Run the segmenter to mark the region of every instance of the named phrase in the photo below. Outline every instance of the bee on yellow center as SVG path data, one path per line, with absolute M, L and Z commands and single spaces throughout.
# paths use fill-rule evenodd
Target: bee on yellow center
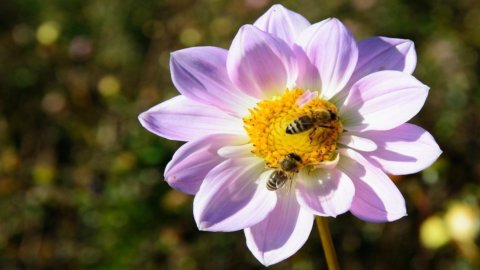
M 265 160 L 266 167 L 276 170 L 270 179 L 276 174 L 278 179 L 292 178 L 292 172 L 284 173 L 278 171 L 285 171 L 281 164 L 290 156 L 295 155 L 296 159 L 296 172 L 305 166 L 316 165 L 331 161 L 336 157 L 337 142 L 340 135 L 343 131 L 343 127 L 337 113 L 337 108 L 330 102 L 315 96 L 306 103 L 299 106 L 297 100 L 304 94 L 304 90 L 296 88 L 292 90 L 286 90 L 282 96 L 276 96 L 271 99 L 258 102 L 254 108 L 250 109 L 250 115 L 243 119 L 245 129 L 250 138 L 250 142 L 254 147 L 251 153 Z

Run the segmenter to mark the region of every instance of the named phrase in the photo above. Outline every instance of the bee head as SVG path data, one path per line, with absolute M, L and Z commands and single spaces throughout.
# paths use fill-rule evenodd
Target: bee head
M 330 110 L 327 111 L 330 113 L 330 120 L 334 121 L 338 119 L 338 117 L 336 113 Z
M 289 153 L 287 156 L 287 158 L 292 159 L 298 162 L 301 162 L 301 157 L 294 153 Z
M 301 157 L 294 153 L 290 153 L 284 159 L 280 161 L 280 165 L 283 170 L 288 172 L 295 171 L 298 169 L 298 166 L 301 161 Z

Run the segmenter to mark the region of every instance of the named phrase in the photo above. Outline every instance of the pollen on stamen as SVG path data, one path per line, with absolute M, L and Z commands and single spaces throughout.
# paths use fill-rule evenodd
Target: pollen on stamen
M 290 153 L 294 153 L 301 157 L 300 168 L 305 166 L 319 164 L 330 161 L 335 157 L 336 143 L 343 129 L 341 122 L 337 119 L 330 122 L 328 127 L 314 127 L 309 130 L 295 134 L 287 134 L 286 129 L 289 124 L 302 116 L 307 116 L 311 117 L 315 111 L 322 110 L 327 110 L 336 114 L 337 110 L 333 104 L 325 100 L 318 97 L 313 97 L 306 103 L 300 106 L 297 101 L 306 91 L 296 88 L 292 90 L 286 90 L 283 95 L 274 97 L 268 100 L 264 100 L 256 104 L 256 107 L 249 109 L 250 115 L 243 119 L 244 127 L 250 138 L 250 142 L 254 147 L 252 153 L 259 157 L 264 159 L 267 166 L 274 168 L 278 168 L 278 163 Z

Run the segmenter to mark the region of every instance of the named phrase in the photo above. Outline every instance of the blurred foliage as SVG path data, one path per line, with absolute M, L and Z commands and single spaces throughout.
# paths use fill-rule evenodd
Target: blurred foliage
M 170 80 L 168 64 L 170 51 L 197 45 L 213 45 L 227 48 L 240 25 L 252 22 L 272 4 L 267 0 L 157 0 L 153 1 L 77 0 L 2 0 L 0 7 L 0 269 L 262 269 L 247 249 L 243 233 L 211 233 L 198 231 L 193 220 L 192 197 L 175 192 L 163 180 L 163 169 L 179 144 L 156 137 L 139 126 L 137 114 L 177 93 Z M 433 133 L 444 152 L 439 161 L 422 173 L 394 178 L 407 200 L 410 215 L 394 223 L 374 224 L 361 221 L 348 214 L 329 220 L 338 255 L 344 269 L 479 269 L 480 128 L 480 29 L 480 2 L 475 0 L 390 0 L 343 0 L 335 1 L 278 1 L 315 22 L 328 17 L 339 17 L 359 39 L 376 34 L 415 40 L 419 60 L 415 75 L 432 89 L 426 105 L 414 121 Z M 306 245 L 292 258 L 270 268 L 273 269 L 326 269 L 317 233 L 313 231 Z

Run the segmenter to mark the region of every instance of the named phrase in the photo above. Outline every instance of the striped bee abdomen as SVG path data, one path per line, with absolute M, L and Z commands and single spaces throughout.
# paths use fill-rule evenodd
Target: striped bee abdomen
M 307 116 L 302 116 L 295 120 L 287 126 L 286 131 L 287 134 L 295 134 L 303 132 L 313 128 L 314 124 L 314 122 L 311 117 Z
M 273 191 L 277 190 L 285 185 L 286 182 L 288 181 L 289 177 L 286 172 L 285 172 L 281 170 L 275 170 L 271 175 L 268 181 L 266 186 L 268 191 Z

